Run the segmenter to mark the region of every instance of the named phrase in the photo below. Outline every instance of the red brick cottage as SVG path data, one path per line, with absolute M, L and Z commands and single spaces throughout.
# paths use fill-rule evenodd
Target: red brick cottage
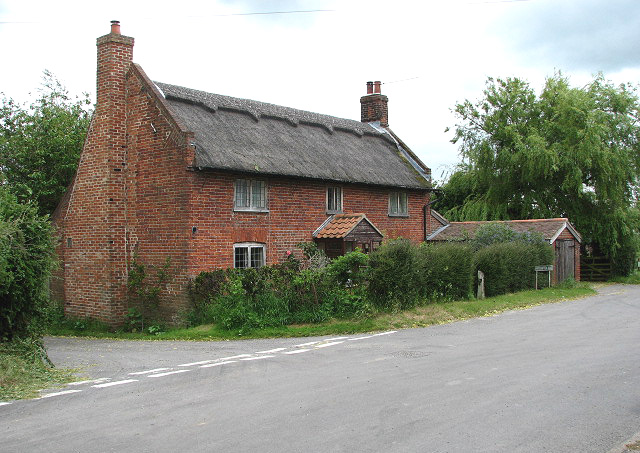
M 499 223 L 507 225 L 516 232 L 532 232 L 539 233 L 553 246 L 555 255 L 554 266 L 552 274 L 552 282 L 556 283 L 573 277 L 576 281 L 580 281 L 580 245 L 583 239 L 567 218 L 540 219 L 501 221 L 482 221 L 450 222 L 433 209 L 429 211 L 434 231 L 426 239 L 430 241 L 437 241 L 458 240 L 473 236 L 475 232 L 479 227 L 488 223 Z
M 63 266 L 52 286 L 53 295 L 64 300 L 67 315 L 90 316 L 118 325 L 126 311 L 128 273 L 135 253 L 141 263 L 159 265 L 171 257 L 171 281 L 161 309 L 169 321 L 187 307 L 186 287 L 190 279 L 203 271 L 224 267 L 251 267 L 282 262 L 299 242 L 315 240 L 331 254 L 336 255 L 358 246 L 367 250 L 375 248 L 383 238 L 405 237 L 419 243 L 431 232 L 430 197 L 430 171 L 388 127 L 387 97 L 381 94 L 379 82 L 367 84 L 367 94 L 361 98 L 362 121 L 348 120 L 255 101 L 218 95 L 151 81 L 139 65 L 132 63 L 133 38 L 120 35 L 120 25 L 114 21 L 110 33 L 97 39 L 97 104 L 75 178 L 54 216 L 60 238 L 58 253 Z

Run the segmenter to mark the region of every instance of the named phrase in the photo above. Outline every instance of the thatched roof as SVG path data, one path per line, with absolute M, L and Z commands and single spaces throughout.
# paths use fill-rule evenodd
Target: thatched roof
M 433 241 L 441 241 L 472 238 L 479 227 L 491 223 L 498 223 L 506 225 L 517 232 L 534 232 L 542 234 L 545 239 L 552 243 L 556 240 L 561 233 L 566 229 L 575 237 L 578 242 L 583 241 L 580 235 L 567 218 L 553 218 L 548 219 L 513 220 L 509 221 L 478 221 L 456 222 L 450 222 L 432 233 L 427 239 Z
M 375 125 L 250 100 L 218 95 L 162 83 L 156 83 L 162 92 L 171 111 L 193 133 L 196 147 L 195 166 L 199 169 L 213 169 L 298 177 L 340 182 L 360 183 L 396 187 L 423 189 L 430 187 L 430 170 L 401 145 L 391 132 Z

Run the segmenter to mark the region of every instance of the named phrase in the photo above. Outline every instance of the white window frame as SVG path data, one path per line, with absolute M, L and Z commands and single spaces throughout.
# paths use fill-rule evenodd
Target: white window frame
M 405 192 L 395 191 L 397 192 L 389 192 L 389 216 L 394 217 L 408 217 L 409 215 L 408 203 L 409 199 L 408 194 Z M 403 206 L 401 200 L 404 199 L 404 206 Z
M 234 243 L 233 250 L 234 268 L 258 268 L 266 265 L 266 251 L 265 244 L 261 243 L 249 242 L 245 242 L 241 243 Z M 248 261 L 248 266 L 239 267 L 237 260 L 237 249 L 247 249 L 247 253 L 246 258 Z M 260 264 L 254 267 L 252 260 L 252 250 L 262 250 L 262 259 Z
M 268 212 L 267 192 L 268 193 L 266 181 L 257 179 L 245 179 L 241 178 L 234 181 L 234 195 L 233 202 L 235 211 L 266 212 Z M 239 194 L 238 187 L 240 183 L 245 183 L 247 186 L 247 199 L 248 205 L 242 206 L 238 206 L 238 196 Z M 262 207 L 255 203 L 254 194 L 259 184 L 262 186 L 263 194 L 262 200 L 264 201 Z
M 326 210 L 327 214 L 339 214 L 343 212 L 343 192 L 342 187 L 338 186 L 328 186 L 326 189 Z M 337 191 L 339 197 L 333 197 L 337 204 L 336 209 L 330 209 L 329 203 L 331 198 L 329 194 L 330 190 L 334 190 L 334 196 Z

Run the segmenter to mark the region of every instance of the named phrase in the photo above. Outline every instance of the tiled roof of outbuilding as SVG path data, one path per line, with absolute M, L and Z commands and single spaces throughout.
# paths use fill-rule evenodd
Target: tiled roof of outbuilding
M 567 218 L 553 218 L 548 219 L 513 220 L 509 221 L 481 221 L 451 222 L 447 225 L 441 228 L 428 237 L 428 240 L 441 241 L 459 239 L 467 237 L 473 237 L 475 232 L 479 227 L 488 223 L 499 223 L 507 225 L 517 232 L 527 232 L 531 231 L 542 234 L 545 239 L 553 242 L 566 227 L 580 243 L 582 239 L 580 235 L 571 224 Z
M 201 168 L 298 177 L 350 183 L 359 183 L 406 188 L 425 189 L 431 187 L 429 179 L 430 170 L 409 151 L 405 150 L 390 131 L 362 122 L 334 117 L 256 101 L 219 95 L 157 82 L 172 112 L 194 134 L 196 167 Z

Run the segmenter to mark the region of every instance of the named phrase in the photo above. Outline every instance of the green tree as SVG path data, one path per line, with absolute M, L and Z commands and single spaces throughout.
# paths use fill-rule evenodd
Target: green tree
M 80 97 L 72 98 L 64 86 L 49 72 L 45 70 L 38 98 L 30 106 L 20 105 L 10 98 L 3 97 L 0 109 L 0 168 L 12 192 L 22 201 L 36 201 L 40 214 L 49 214 L 53 212 L 74 176 L 90 121 L 90 101 L 87 93 Z
M 639 104 L 634 85 L 615 86 L 599 75 L 584 87 L 571 87 L 567 79 L 559 74 L 548 78 L 539 96 L 525 81 L 517 78 L 488 79 L 483 97 L 474 103 L 468 100 L 456 106 L 455 111 L 458 120 L 452 142 L 459 144 L 463 161 L 444 187 L 445 194 L 435 207 L 452 220 L 499 220 L 553 217 L 569 217 L 582 234 L 584 239 L 615 259 L 625 258 L 621 271 L 625 271 L 635 251 L 639 215 L 636 204 L 640 171 L 640 145 Z

